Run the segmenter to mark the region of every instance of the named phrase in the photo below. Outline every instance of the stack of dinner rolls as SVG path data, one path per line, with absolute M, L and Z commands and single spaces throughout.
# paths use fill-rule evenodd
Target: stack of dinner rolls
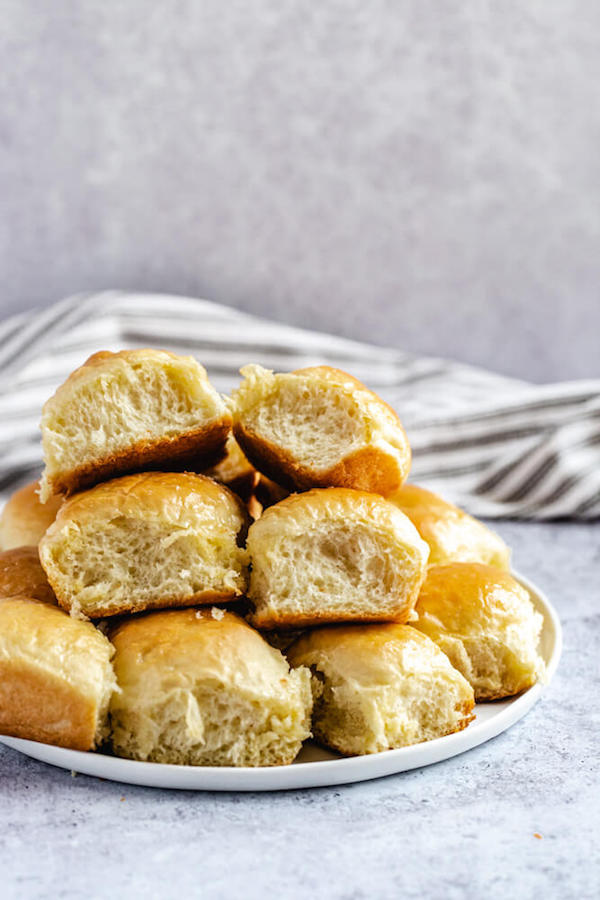
M 349 374 L 323 366 L 278 375 L 253 364 L 242 369 L 242 385 L 228 398 L 220 397 L 195 359 L 149 349 L 94 354 L 44 405 L 41 427 L 45 467 L 40 482 L 17 491 L 3 508 L 0 525 L 0 733 L 86 750 L 103 747 L 122 757 L 166 763 L 214 766 L 266 766 L 292 763 L 309 736 L 345 755 L 373 753 L 432 739 L 464 729 L 473 718 L 474 701 L 508 697 L 530 687 L 544 672 L 538 646 L 542 621 L 525 589 L 509 575 L 509 548 L 484 525 L 425 489 L 406 483 L 411 461 L 410 445 L 396 413 Z

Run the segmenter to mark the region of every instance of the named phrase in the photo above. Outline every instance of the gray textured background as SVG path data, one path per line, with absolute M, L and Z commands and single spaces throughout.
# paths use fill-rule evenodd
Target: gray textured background
M 0 0 L 0 257 L 2 313 L 48 303 L 77 290 L 107 287 L 137 288 L 203 296 L 276 318 L 417 351 L 447 355 L 536 380 L 598 375 L 598 335 L 600 331 L 600 5 L 589 0 L 509 2 L 303 2 L 299 0 L 146 2 Z

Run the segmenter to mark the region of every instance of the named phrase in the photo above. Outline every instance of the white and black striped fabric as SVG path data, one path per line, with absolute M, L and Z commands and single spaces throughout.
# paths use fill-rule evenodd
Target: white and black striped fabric
M 44 311 L 19 315 L 0 324 L 0 500 L 40 471 L 41 451 L 38 425 L 42 403 L 75 367 L 95 351 L 152 346 L 196 356 L 206 367 L 216 388 L 227 393 L 239 380 L 238 369 L 250 361 L 281 371 L 322 363 L 346 369 L 386 399 L 401 414 L 415 454 L 410 478 L 440 493 L 479 516 L 542 519 L 565 517 L 591 519 L 600 515 L 600 380 L 537 386 L 438 358 L 424 358 L 266 321 L 206 301 L 162 295 L 110 292 L 78 294 Z

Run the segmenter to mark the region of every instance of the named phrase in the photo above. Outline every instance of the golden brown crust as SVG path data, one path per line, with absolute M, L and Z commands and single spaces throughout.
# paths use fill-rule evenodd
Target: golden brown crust
M 470 632 L 477 633 L 477 629 L 488 620 L 493 607 L 504 612 L 508 598 L 516 597 L 522 602 L 530 602 L 528 593 L 511 574 L 497 567 L 483 564 L 458 562 L 430 567 L 420 591 L 416 611 L 453 632 L 460 633 L 466 625 Z
M 248 513 L 241 499 L 225 486 L 201 474 L 186 472 L 140 472 L 99 484 L 66 500 L 40 544 L 42 562 L 60 605 L 64 610 L 71 610 L 79 601 L 73 595 L 70 582 L 55 566 L 52 559 L 52 549 L 55 542 L 60 542 L 62 530 L 73 524 L 89 523 L 122 516 L 151 521 L 167 522 L 165 526 L 176 528 L 187 503 L 195 512 L 197 504 L 205 517 L 204 505 L 210 502 L 220 510 L 238 525 L 238 546 L 243 546 L 249 523 Z M 226 603 L 239 599 L 244 592 L 239 588 L 228 591 L 208 589 L 191 595 L 180 594 L 162 595 L 159 600 L 141 600 L 133 591 L 126 602 L 111 603 L 109 595 L 105 604 L 94 604 L 93 610 L 81 608 L 83 613 L 95 619 L 124 613 L 155 609 Z
M 254 646 L 261 646 L 259 637 L 243 618 L 228 609 L 215 615 L 212 610 L 196 610 L 182 609 L 179 613 L 168 610 L 147 611 L 138 616 L 124 618 L 110 628 L 110 639 L 116 649 L 127 653 L 131 663 L 136 666 L 151 653 L 162 666 L 165 662 L 166 653 L 163 648 L 172 654 L 171 665 L 176 667 L 179 654 L 183 648 L 192 648 L 191 658 L 198 668 L 202 668 L 205 661 L 197 648 L 205 644 L 206 650 L 218 656 L 216 640 L 230 640 L 232 635 L 236 643 L 248 653 Z
M 263 506 L 254 494 L 249 497 L 249 498 L 246 504 L 248 512 L 252 520 L 255 521 L 262 515 L 263 510 Z
M 322 654 L 326 658 L 330 655 L 342 656 L 352 666 L 352 675 L 356 677 L 355 661 L 364 660 L 367 670 L 373 660 L 378 667 L 387 665 L 386 647 L 404 643 L 407 638 L 416 646 L 431 648 L 431 640 L 425 635 L 402 623 L 377 623 L 370 623 L 373 627 L 355 627 L 350 623 L 334 624 L 304 631 L 298 638 L 290 649 L 289 658 L 296 665 L 301 664 L 308 665 L 312 653 Z M 379 675 L 374 682 L 379 683 Z
M 145 471 L 115 478 L 97 485 L 66 500 L 44 538 L 43 544 L 50 540 L 66 524 L 75 516 L 96 516 L 104 510 L 113 515 L 117 506 L 119 514 L 147 512 L 151 510 L 160 514 L 167 504 L 178 508 L 188 499 L 199 493 L 214 500 L 226 498 L 232 509 L 241 517 L 243 528 L 247 528 L 249 522 L 247 510 L 241 499 L 227 487 L 202 474 L 185 471 Z M 241 539 L 246 537 L 242 529 Z
M 437 642 L 456 668 L 462 671 L 464 664 L 462 657 L 453 658 L 456 642 L 464 647 L 463 654 L 467 661 L 471 652 L 467 647 L 485 647 L 487 641 L 507 655 L 501 656 L 502 668 L 492 679 L 478 674 L 477 667 L 462 672 L 472 683 L 477 701 L 488 701 L 501 699 L 518 694 L 535 684 L 544 666 L 535 649 L 542 618 L 534 610 L 528 592 L 507 572 L 495 566 L 459 562 L 431 567 L 422 586 L 415 609 L 418 618 L 410 624 Z
M 289 496 L 289 491 L 280 485 L 276 483 L 262 473 L 256 472 L 257 476 L 255 487 L 246 500 L 246 505 L 250 515 L 253 520 L 257 520 L 263 514 L 264 510 L 278 503 L 282 500 Z
M 56 598 L 41 565 L 37 547 L 19 547 L 0 553 L 0 597 L 22 596 L 32 598 L 47 604 L 56 605 Z
M 411 614 L 413 603 L 413 598 L 409 598 L 404 609 L 395 616 L 386 616 L 385 618 L 369 616 L 361 616 L 355 613 L 349 613 L 344 615 L 343 611 L 339 611 L 306 615 L 289 613 L 278 617 L 260 615 L 252 612 L 248 619 L 251 625 L 260 630 L 268 631 L 282 629 L 317 627 L 325 625 L 341 625 L 349 623 L 365 624 L 406 624 Z
M 223 457 L 226 439 L 231 429 L 231 415 L 223 400 L 210 384 L 205 369 L 192 357 L 183 357 L 165 351 L 146 348 L 115 353 L 104 351 L 95 354 L 70 375 L 43 407 L 41 424 L 45 464 L 40 497 L 45 501 L 53 492 L 70 494 L 117 475 L 154 468 L 206 469 Z M 157 386 L 150 387 L 142 380 L 150 374 L 163 379 L 185 398 L 186 412 L 181 420 L 164 408 L 166 400 Z M 136 397 L 131 418 L 119 400 L 119 396 L 127 403 L 128 391 L 133 388 Z M 96 444 L 91 435 L 85 436 L 83 423 L 102 434 L 102 444 Z M 143 416 L 148 417 L 155 408 L 157 418 L 152 429 L 142 426 Z M 67 437 L 72 432 L 79 438 L 77 454 Z M 139 422 L 135 410 L 138 405 L 143 415 Z
M 182 609 L 194 606 L 204 606 L 220 604 L 228 604 L 241 599 L 239 592 L 226 593 L 211 591 L 203 591 L 190 597 L 182 596 L 164 597 L 156 603 L 141 601 L 136 601 L 134 597 L 127 603 L 116 605 L 95 606 L 93 612 L 90 616 L 93 620 L 125 614 L 158 611 L 165 609 Z M 65 592 L 61 592 L 60 586 L 57 585 L 56 595 L 59 606 L 69 613 L 72 607 L 72 602 Z
M 476 691 L 476 698 L 477 702 L 491 702 L 505 700 L 509 697 L 515 697 L 520 695 L 534 685 L 538 681 L 537 677 L 532 677 L 524 681 L 518 690 L 508 692 L 504 691 L 490 691 L 479 688 Z
M 54 519 L 63 501 L 62 496 L 51 497 L 45 504 L 41 503 L 38 495 L 39 487 L 39 481 L 34 481 L 24 486 L 12 494 L 5 505 L 0 516 L 0 549 L 7 550 L 17 547 L 37 545 L 45 532 Z
M 47 477 L 48 483 L 55 494 L 64 494 L 68 496 L 118 476 L 136 473 L 143 470 L 186 469 L 199 472 L 217 463 L 224 454 L 226 440 L 231 428 L 231 420 L 228 415 L 219 420 L 180 435 L 137 443 L 133 446 L 110 456 L 101 462 L 87 463 L 74 470 Z
M 43 668 L 36 668 L 25 663 L 5 662 L 0 659 L 0 733 L 26 739 L 84 751 L 93 749 L 96 726 L 96 714 L 94 704 L 80 695 L 76 689 Z
M 249 472 L 244 475 L 241 475 L 227 482 L 219 482 L 226 486 L 246 503 L 250 500 L 259 481 L 260 475 L 255 471 Z
M 264 511 L 261 516 L 250 528 L 247 544 L 252 566 L 248 595 L 255 608 L 249 619 L 255 627 L 267 630 L 349 622 L 390 622 L 402 624 L 409 619 L 424 575 L 428 549 L 407 517 L 380 495 L 348 488 L 333 487 L 325 489 L 315 489 L 291 495 Z M 385 602 L 361 601 L 359 609 L 364 605 L 364 613 L 357 612 L 358 598 L 348 603 L 348 581 L 345 595 L 329 605 L 322 596 L 319 601 L 306 603 L 307 581 L 297 583 L 292 592 L 293 598 L 288 594 L 269 596 L 269 560 L 275 559 L 280 550 L 273 550 L 283 540 L 291 543 L 297 536 L 305 536 L 317 529 L 327 533 L 334 526 L 345 528 L 352 523 L 364 523 L 365 528 L 387 535 L 391 555 L 410 552 L 413 561 L 409 564 L 404 557 L 394 565 L 402 583 L 394 582 L 394 587 L 389 589 Z
M 303 665 L 309 667 L 313 675 L 313 734 L 318 741 L 343 755 L 376 752 L 408 745 L 463 730 L 473 718 L 474 697 L 472 690 L 464 678 L 454 670 L 440 649 L 426 636 L 406 625 L 384 624 L 363 627 L 351 624 L 314 629 L 306 632 L 287 649 L 286 654 L 292 666 Z M 396 713 L 387 706 L 383 689 L 390 689 L 395 703 L 407 695 L 410 704 L 415 699 L 415 686 L 419 684 L 431 718 L 436 708 L 436 695 L 427 696 L 429 683 L 437 683 L 437 697 L 451 696 L 456 716 L 448 715 L 448 710 L 437 720 L 434 733 L 416 722 L 410 739 L 387 728 L 396 719 Z M 365 715 L 365 723 L 360 730 L 364 738 L 373 730 L 370 747 L 363 743 L 362 751 L 358 750 L 355 739 L 344 733 L 347 729 L 332 727 L 332 711 L 354 706 Z M 416 713 L 417 719 L 422 715 L 422 708 Z
M 393 428 L 396 439 L 401 438 L 394 451 L 369 443 L 341 459 L 327 470 L 319 469 L 301 463 L 284 447 L 271 442 L 244 425 L 239 414 L 234 413 L 234 434 L 248 460 L 271 479 L 291 491 L 301 491 L 316 487 L 347 487 L 386 495 L 401 485 L 408 478 L 411 462 L 411 450 L 404 428 L 395 410 L 356 378 L 341 370 L 326 366 L 316 366 L 296 370 L 288 375 L 297 376 L 313 376 L 330 383 L 333 391 L 336 387 L 342 392 L 351 391 L 359 400 L 362 409 L 374 422 L 379 415 L 387 425 Z
M 388 454 L 373 447 L 365 447 L 348 456 L 326 471 L 317 471 L 299 463 L 290 453 L 246 429 L 240 421 L 234 424 L 234 434 L 245 454 L 261 472 L 265 474 L 273 481 L 292 491 L 302 491 L 314 488 L 342 487 L 366 491 L 385 495 L 397 488 L 398 484 L 407 477 L 410 466 L 410 455 L 404 469 L 400 469 L 396 461 Z
M 411 520 L 430 548 L 429 566 L 440 565 L 456 562 L 469 562 L 493 565 L 506 570 L 510 568 L 510 550 L 498 535 L 487 526 L 458 507 L 448 502 L 438 495 L 415 484 L 404 484 L 387 498 L 401 509 Z
M 264 509 L 265 509 L 279 502 L 289 496 L 289 491 L 266 476 L 262 473 L 258 473 L 259 477 L 254 492 L 255 497 Z
M 116 650 L 114 665 L 121 692 L 112 697 L 113 750 L 118 756 L 161 762 L 193 765 L 236 766 L 279 765 L 291 763 L 299 750 L 302 741 L 310 735 L 310 709 L 312 705 L 308 670 L 291 671 L 285 657 L 271 646 L 241 618 L 228 611 L 212 609 L 208 610 L 161 611 L 128 619 L 110 633 Z
M 246 502 L 249 500 L 260 480 L 260 475 L 244 455 L 240 447 L 235 440 L 232 434 L 230 434 L 225 445 L 225 453 L 221 461 L 201 473 L 216 481 L 227 486 Z
M 404 461 L 402 468 L 395 459 L 374 447 L 366 447 L 347 457 L 326 473 L 332 484 L 339 486 L 354 487 L 355 489 L 369 491 L 386 496 L 400 483 L 408 476 L 411 462 L 410 451 Z
M 398 509 L 385 498 L 374 492 L 336 486 L 327 488 L 314 488 L 304 492 L 292 493 L 265 511 L 265 515 L 269 520 L 292 515 L 299 514 L 304 510 L 329 512 L 334 504 L 343 504 L 347 509 L 347 513 L 350 518 L 360 503 L 369 511 L 369 515 L 375 517 L 384 516 L 386 520 L 391 516 L 396 517 L 404 521 L 407 527 L 418 542 L 422 543 L 412 523 L 406 521 L 407 517 L 398 514 Z
M 57 607 L 41 603 L 31 597 L 0 598 L 0 733 L 86 751 L 91 749 L 104 734 L 109 697 L 115 686 L 114 672 L 110 661 L 113 649 L 107 638 L 89 623 L 70 617 Z
M 233 431 L 235 438 L 248 458 L 258 470 L 268 476 L 272 480 L 276 480 L 291 492 L 302 488 L 301 484 L 296 485 L 299 480 L 298 466 L 292 456 L 269 442 L 259 438 L 252 432 L 246 429 L 241 422 L 234 422 Z

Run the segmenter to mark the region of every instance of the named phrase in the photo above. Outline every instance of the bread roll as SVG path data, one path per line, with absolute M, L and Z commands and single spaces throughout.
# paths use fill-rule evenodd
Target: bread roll
M 218 463 L 203 473 L 207 476 L 228 487 L 244 500 L 248 501 L 258 483 L 260 476 L 258 472 L 245 456 L 234 437 L 230 435 L 227 440 L 225 457 Z
M 408 441 L 396 413 L 360 382 L 344 372 L 324 366 L 302 369 L 286 374 L 275 374 L 256 365 L 243 367 L 244 380 L 232 397 L 235 436 L 246 455 L 257 468 L 276 482 L 292 490 L 302 490 L 313 487 L 339 486 L 386 494 L 400 486 L 409 474 L 411 456 Z
M 37 547 L 19 547 L 0 553 L 0 597 L 22 596 L 35 599 L 41 602 L 56 605 L 56 598 L 40 562 L 39 555 Z
M 249 497 L 246 503 L 247 508 L 250 515 L 253 520 L 259 519 L 264 510 L 272 505 L 279 502 L 289 496 L 289 492 L 272 481 L 260 472 L 258 482 L 253 492 Z
M 441 565 L 453 562 L 477 562 L 492 565 L 504 569 L 510 569 L 510 550 L 499 536 L 481 522 L 432 492 L 413 484 L 405 484 L 386 498 L 398 506 L 411 520 L 430 548 L 429 565 Z
M 254 494 L 252 494 L 247 501 L 246 505 L 249 515 L 252 520 L 257 520 L 262 514 L 264 508 L 263 507 Z
M 406 621 L 415 603 L 425 570 L 429 549 L 407 517 L 392 504 L 378 495 L 341 488 L 330 488 L 293 495 L 268 509 L 249 529 L 247 544 L 252 566 L 248 596 L 256 607 L 251 621 L 258 628 L 275 629 L 348 621 Z
M 254 489 L 253 495 L 263 510 L 279 502 L 289 496 L 289 491 L 276 483 L 260 472 L 259 477 L 256 485 Z
M 28 598 L 0 598 L 0 733 L 84 751 L 94 749 L 107 735 L 107 714 L 110 697 L 116 686 L 111 662 L 113 650 L 108 640 L 91 623 L 72 618 L 58 608 Z
M 316 740 L 345 755 L 358 755 L 374 753 L 430 740 L 465 728 L 471 720 L 474 701 L 472 688 L 431 640 L 407 625 L 384 624 L 360 626 L 356 625 L 318 628 L 299 639 L 287 652 L 290 664 L 306 666 L 311 670 L 314 702 L 313 730 Z
M 49 526 L 54 520 L 63 500 L 61 496 L 52 496 L 45 504 L 41 503 L 38 494 L 39 482 L 35 481 L 28 484 L 13 493 L 6 503 L 0 516 L 0 550 L 8 550 L 16 547 L 29 546 L 36 546 Z
M 184 606 L 230 600 L 243 594 L 246 586 L 246 552 L 239 546 L 247 526 L 247 513 L 241 501 L 226 488 L 201 475 L 151 472 L 127 476 L 99 485 L 68 500 L 40 543 L 40 559 L 61 606 L 91 617 L 111 616 L 119 613 L 174 606 Z
M 41 499 L 43 503 L 54 493 L 70 494 L 117 475 L 152 468 L 187 467 L 200 470 L 213 464 L 222 456 L 231 425 L 231 417 L 222 399 L 209 382 L 204 368 L 192 357 L 181 357 L 164 351 L 144 349 L 96 353 L 77 369 L 44 405 L 41 426 L 45 467 L 41 481 Z
M 305 669 L 290 670 L 285 658 L 235 614 L 214 608 L 210 610 L 183 610 L 155 613 L 129 620 L 119 625 L 112 637 L 116 649 L 115 670 L 121 692 L 114 695 L 111 707 L 113 749 L 117 755 L 139 760 L 204 766 L 271 766 L 291 763 L 310 732 L 311 697 L 309 672 Z
M 469 563 L 454 563 L 444 566 L 436 566 L 429 569 L 416 606 L 418 617 L 412 624 L 435 641 L 454 665 L 472 685 L 477 700 L 492 700 L 517 694 L 535 683 L 544 671 L 544 664 L 538 652 L 538 645 L 543 618 L 534 608 L 527 591 L 509 574 L 491 566 Z

